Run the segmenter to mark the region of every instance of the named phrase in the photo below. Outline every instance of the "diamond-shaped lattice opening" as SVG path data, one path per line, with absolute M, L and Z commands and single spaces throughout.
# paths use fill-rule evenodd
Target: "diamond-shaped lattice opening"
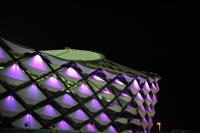
M 50 69 L 43 59 L 42 59 L 40 55 L 35 55 L 32 57 L 24 60 L 20 62 L 22 62 L 22 63 L 26 68 L 28 70 L 33 74 L 36 75 L 41 75 L 49 72 L 50 70 Z
M 131 123 L 132 123 L 138 126 L 141 126 L 141 122 L 140 119 L 132 118 L 130 122 Z
M 137 93 L 136 97 L 134 99 L 135 101 L 138 105 L 139 106 L 143 104 L 144 100 L 140 93 Z
M 119 117 L 120 118 L 115 119 L 115 122 L 117 122 L 121 124 L 127 124 L 128 123 L 128 119 L 127 118 L 123 118 Z
M 130 113 L 134 115 L 137 115 L 137 109 L 133 107 L 130 105 L 128 105 L 125 110 Z
M 150 87 L 147 81 L 145 81 L 145 82 L 142 89 L 145 95 L 147 95 L 149 93 L 150 89 Z
M 16 86 L 17 86 L 29 80 L 25 73 L 23 71 L 18 65 L 19 64 L 12 64 L 12 65 L 8 67 L 1 70 L 0 71 L 0 76 L 1 80 L 2 80 L 8 83 L 9 84 Z
M 73 107 L 78 104 L 77 103 L 76 100 L 69 94 L 67 93 L 63 95 L 58 97 L 58 98 L 55 99 L 55 100 L 58 104 L 64 108 L 67 108 L 68 109 Z
M 10 95 L 11 96 L 7 96 L 6 98 L 0 100 L 0 108 L 1 106 L 0 110 L 0 114 L 3 116 L 6 116 L 11 117 L 18 114 L 23 111 L 24 111 L 24 109 L 22 105 L 20 105 L 20 103 L 16 101 L 14 97 Z
M 149 94 L 147 94 L 145 100 L 146 104 L 149 106 L 152 102 L 152 100 Z
M 47 105 L 46 105 L 34 111 L 37 113 L 43 118 L 48 120 L 51 119 L 52 119 L 59 116 L 61 114 L 49 104 Z
M 116 96 L 114 94 L 110 92 L 107 88 L 105 88 L 100 92 L 99 91 L 98 96 L 101 101 L 102 99 L 102 101 L 104 105 L 108 103 L 112 100 L 114 100 L 112 99 Z
M 60 90 L 64 89 L 63 84 L 58 80 L 60 79 L 56 78 L 56 76 L 51 76 L 46 79 L 42 81 L 40 81 L 40 84 L 46 88 L 48 90 L 54 92 L 56 92 Z
M 132 82 L 132 83 L 130 87 L 130 89 L 133 95 L 136 95 L 140 90 L 141 89 L 136 79 Z
M 132 98 L 126 93 L 121 93 L 119 97 L 118 98 L 119 101 L 122 106 L 123 107 L 124 107 L 128 104 L 130 103 Z
M 143 117 L 146 115 L 146 111 L 143 105 L 141 105 L 138 111 L 138 112 L 142 118 Z
M 117 100 L 114 100 L 107 108 L 115 112 L 119 112 L 118 113 L 122 111 L 122 107 L 119 105 Z
M 38 103 L 46 99 L 46 97 L 44 95 L 38 88 L 35 84 L 31 84 L 31 85 L 24 88 L 16 92 L 23 100 L 25 103 L 33 105 Z
M 11 60 L 10 56 L 3 50 L 4 49 L 0 47 L 0 63 L 6 63 Z
M 73 93 L 74 93 L 80 97 L 82 98 L 86 98 L 93 95 L 93 93 L 89 86 L 84 82 L 80 83 L 79 85 L 72 89 Z
M 98 115 L 95 119 L 98 123 L 104 126 L 111 122 L 110 118 L 104 113 L 102 111 L 102 113 Z
M 58 72 L 65 78 L 65 80 L 72 82 L 77 82 L 82 79 L 82 78 L 78 71 L 73 68 L 74 67 L 68 67 L 70 68 L 65 68 Z
M 12 124 L 14 127 L 23 128 L 27 128 L 36 129 L 41 128 L 41 126 L 39 122 L 30 114 L 26 114 L 26 115 L 13 122 Z
M 94 84 L 96 86 L 100 88 L 101 88 L 106 85 L 107 82 L 103 79 L 100 77 L 96 75 L 93 75 L 89 77 L 88 80 Z
M 68 131 L 69 130 L 73 130 L 73 129 L 66 121 L 62 120 L 57 123 L 56 124 L 56 128 L 60 130 L 64 130 Z
M 91 100 L 87 103 L 84 105 L 92 112 L 97 112 L 103 108 L 102 106 L 97 99 L 93 99 Z
M 107 130 L 110 132 L 108 133 L 117 133 L 116 129 L 111 125 L 110 125 Z
M 154 106 L 157 102 L 158 101 L 156 96 L 157 95 L 153 94 L 152 103 L 150 104 Z
M 126 86 L 123 82 L 118 79 L 115 79 L 112 84 L 113 86 L 119 90 L 124 90 L 124 89 Z
M 146 128 L 148 125 L 148 123 L 145 117 L 143 117 L 141 121 L 141 126 L 142 124 L 143 128 Z
M 81 129 L 81 131 L 88 132 L 96 132 L 97 130 L 93 124 L 89 123 Z
M 93 83 L 91 81 L 87 80 L 87 82 L 91 87 L 92 90 L 96 92 L 98 92 L 101 88 L 97 86 Z
M 74 112 L 68 115 L 72 120 L 78 123 L 81 123 L 89 119 L 89 117 L 80 109 L 79 109 Z

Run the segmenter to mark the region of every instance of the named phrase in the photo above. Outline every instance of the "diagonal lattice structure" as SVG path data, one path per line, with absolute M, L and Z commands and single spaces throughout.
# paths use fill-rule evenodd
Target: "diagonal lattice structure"
M 103 55 L 95 53 L 90 58 L 88 54 L 91 51 L 82 51 L 82 55 L 78 55 L 80 51 L 71 49 L 61 50 L 39 51 L 23 47 L 3 39 L 1 39 L 0 42 L 0 127 L 6 127 L 29 128 L 37 129 L 44 128 L 53 128 L 61 130 L 77 130 L 90 132 L 103 131 L 107 131 L 112 133 L 117 132 L 149 132 L 153 125 L 153 118 L 155 114 L 154 106 L 157 102 L 156 94 L 159 90 L 157 81 L 161 78 L 158 75 L 150 73 L 140 72 L 105 59 Z M 70 54 L 75 52 L 75 55 Z

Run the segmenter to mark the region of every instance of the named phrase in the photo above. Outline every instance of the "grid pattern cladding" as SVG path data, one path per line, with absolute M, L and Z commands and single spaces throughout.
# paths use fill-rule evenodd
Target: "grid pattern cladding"
M 112 133 L 119 132 L 149 132 L 153 125 L 153 117 L 155 113 L 154 106 L 157 102 L 156 94 L 159 89 L 156 78 L 153 80 L 144 79 L 142 80 L 140 76 L 129 76 L 122 73 L 114 74 L 101 68 L 93 69 L 76 62 L 72 62 L 64 61 L 38 51 L 23 53 L 18 54 L 1 42 L 0 49 L 0 127 L 6 127 L 29 128 L 37 129 L 42 128 L 52 128 L 62 130 L 75 130 L 91 132 L 102 131 L 107 131 Z

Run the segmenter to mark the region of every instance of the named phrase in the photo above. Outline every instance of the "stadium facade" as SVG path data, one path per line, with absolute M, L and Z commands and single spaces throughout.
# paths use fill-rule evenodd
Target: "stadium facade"
M 118 132 L 150 132 L 151 129 L 154 123 L 153 118 L 155 114 L 155 110 L 154 107 L 157 102 L 156 94 L 159 90 L 158 81 L 160 77 L 154 73 L 140 72 L 135 70 L 121 65 L 107 59 L 101 54 L 89 51 L 69 49 L 57 50 L 46 50 L 40 51 L 24 47 L 24 46 L 2 39 L 0 41 L 0 128 L 24 128 L 41 130 L 42 129 L 54 129 L 71 131 L 75 130 L 79 131 L 94 132 L 109 132 L 113 133 Z

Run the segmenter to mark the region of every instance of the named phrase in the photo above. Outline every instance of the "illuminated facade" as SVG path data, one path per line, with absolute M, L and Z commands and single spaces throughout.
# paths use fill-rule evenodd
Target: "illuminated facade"
M 156 94 L 159 90 L 157 81 L 161 78 L 158 75 L 150 73 L 139 72 L 130 68 L 118 64 L 108 60 L 101 54 L 96 53 L 89 51 L 67 49 L 61 50 L 37 51 L 20 46 L 6 40 L 2 39 L 0 41 L 0 127 L 6 127 L 29 128 L 37 129 L 44 128 L 53 128 L 61 130 L 75 130 L 91 132 L 100 131 L 107 131 L 112 133 L 119 132 L 149 132 L 153 125 L 153 117 L 155 113 L 154 107 L 157 102 Z

